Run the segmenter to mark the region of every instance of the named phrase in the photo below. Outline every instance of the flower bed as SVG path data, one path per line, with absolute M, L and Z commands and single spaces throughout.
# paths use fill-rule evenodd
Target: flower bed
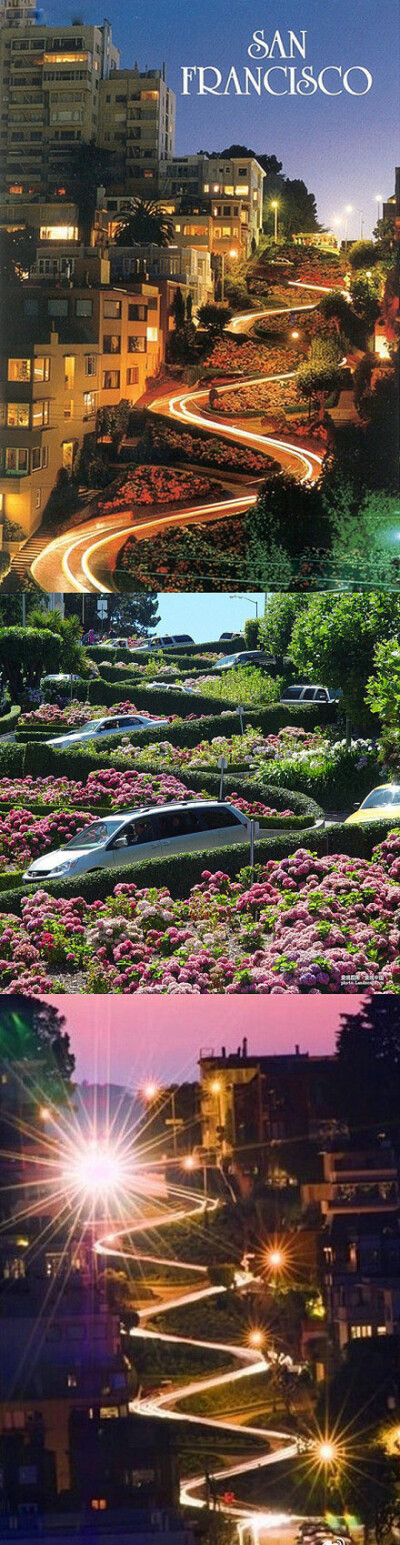
M 136 467 L 127 473 L 113 485 L 111 499 L 100 494 L 98 504 L 102 511 L 115 513 L 120 512 L 130 514 L 136 505 L 172 505 L 217 497 L 220 492 L 220 485 L 207 478 L 167 467 L 143 465 Z
M 220 414 L 238 416 L 242 414 L 250 414 L 257 415 L 272 407 L 278 407 L 293 402 L 295 398 L 295 386 L 294 379 L 263 383 L 235 388 L 228 392 L 220 392 L 215 410 Z M 271 468 L 277 467 L 277 462 L 271 460 Z
M 208 370 L 214 368 L 240 375 L 264 374 L 272 376 L 282 372 L 295 371 L 303 354 L 299 350 L 289 346 L 269 347 L 259 341 L 247 340 L 241 343 L 226 336 L 216 343 L 206 363 Z
M 259 866 L 253 883 L 248 870 L 234 880 L 225 872 L 204 870 L 199 884 L 194 885 L 184 900 L 173 900 L 167 887 L 143 888 L 127 881 L 116 884 L 113 896 L 104 902 L 75 897 L 51 897 L 42 890 L 22 899 L 22 918 L 0 915 L 0 985 L 2 992 L 73 991 L 78 987 L 88 992 L 182 994 L 359 993 L 365 983 L 391 993 L 400 991 L 400 832 L 394 832 L 375 848 L 372 861 L 342 855 L 318 857 L 303 848 Z
M 68 842 L 74 835 L 88 825 L 91 819 L 91 813 L 87 810 L 78 813 L 71 810 L 60 809 L 42 818 L 35 817 L 29 809 L 22 807 L 0 816 L 0 869 L 4 871 L 10 868 L 22 868 L 33 860 Z
M 254 475 L 265 472 L 265 455 L 249 449 L 244 449 L 217 437 L 207 438 L 185 432 L 177 432 L 164 423 L 160 428 L 151 424 L 146 439 L 146 452 L 157 461 L 162 459 L 178 461 L 186 461 Z

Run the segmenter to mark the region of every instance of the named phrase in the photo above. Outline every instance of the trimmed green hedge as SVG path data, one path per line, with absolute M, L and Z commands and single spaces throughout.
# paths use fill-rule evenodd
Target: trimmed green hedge
M 46 888 L 52 896 L 63 898 L 78 895 L 84 897 L 87 902 L 106 900 L 118 884 L 137 884 L 139 888 L 166 886 L 174 899 L 186 897 L 193 886 L 199 883 L 204 870 L 221 871 L 234 879 L 246 865 L 246 846 L 231 847 L 178 854 L 162 860 L 156 859 L 107 871 L 101 870 L 69 881 L 45 882 Z M 263 866 L 271 859 L 284 859 L 301 846 L 318 855 L 341 853 L 369 859 L 375 846 L 384 839 L 394 823 L 384 822 L 372 822 L 363 827 L 338 825 L 326 830 L 322 828 L 310 833 L 275 833 L 255 843 L 255 877 L 258 878 L 258 866 Z M 2 893 L 2 906 L 9 912 L 20 915 L 22 898 L 32 891 L 26 887 L 17 886 Z
M 6 742 L 0 745 L 0 778 L 6 777 L 11 778 L 23 776 L 24 772 L 25 747 L 14 743 Z
M 19 705 L 13 705 L 7 713 L 0 718 L 0 737 L 5 734 L 12 733 L 16 728 L 21 709 Z

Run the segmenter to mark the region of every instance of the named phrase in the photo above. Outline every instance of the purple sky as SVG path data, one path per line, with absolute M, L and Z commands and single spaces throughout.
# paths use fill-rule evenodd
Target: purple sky
M 115 997 L 52 996 L 49 1000 L 64 1014 L 76 1062 L 76 1077 L 80 1080 L 123 1083 L 137 1089 L 149 1078 L 162 1082 L 175 1079 L 181 1081 L 195 1077 L 199 1049 L 219 1051 L 223 1043 L 228 1051 L 235 1051 L 243 1036 L 247 1034 L 249 1053 L 293 1052 L 297 1042 L 301 1050 L 316 1054 L 333 1051 L 341 1014 L 356 1011 L 361 999 L 349 995 L 326 997 L 227 997 L 219 996 L 178 998 L 122 995 Z

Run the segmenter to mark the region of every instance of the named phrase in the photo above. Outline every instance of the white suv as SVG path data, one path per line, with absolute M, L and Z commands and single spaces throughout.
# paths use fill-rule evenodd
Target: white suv
M 147 858 L 163 858 L 178 852 L 201 851 L 250 841 L 251 821 L 234 806 L 224 802 L 200 800 L 168 804 L 118 813 L 92 823 L 63 847 L 33 861 L 24 874 L 24 882 L 29 883 L 84 874 L 99 868 L 111 868 L 143 861 Z M 255 837 L 259 835 L 259 824 L 254 822 Z
M 305 685 L 300 683 L 286 688 L 280 699 L 280 703 L 284 705 L 289 705 L 292 703 L 305 703 L 318 702 L 323 703 L 338 702 L 340 693 L 338 689 L 332 689 L 319 685 L 309 684 Z

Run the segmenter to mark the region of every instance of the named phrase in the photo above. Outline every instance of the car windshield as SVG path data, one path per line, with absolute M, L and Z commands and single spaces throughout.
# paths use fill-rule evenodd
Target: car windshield
M 381 807 L 383 808 L 388 806 L 400 804 L 400 786 L 391 785 L 373 790 L 363 803 L 361 809 L 367 809 Z
M 217 662 L 219 666 L 224 665 L 229 665 L 236 660 L 236 656 L 232 655 L 228 655 L 226 656 L 222 656 Z
M 121 821 L 120 817 L 117 817 L 93 823 L 81 832 L 76 834 L 73 839 L 64 846 L 66 851 L 86 849 L 99 845 L 103 843 L 113 836 L 121 825 Z

